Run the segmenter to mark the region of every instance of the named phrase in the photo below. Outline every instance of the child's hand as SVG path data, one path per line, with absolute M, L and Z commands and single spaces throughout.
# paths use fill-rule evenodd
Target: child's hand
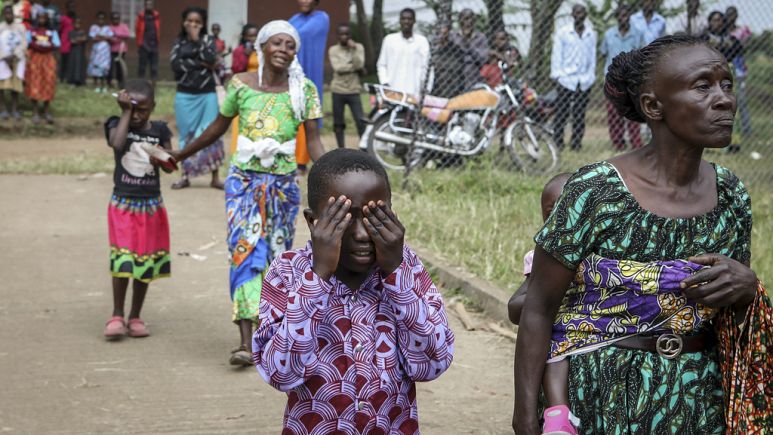
M 327 281 L 333 275 L 337 268 L 340 255 L 343 234 L 351 223 L 351 214 L 349 210 L 352 202 L 343 195 L 337 199 L 330 197 L 326 206 L 322 212 L 320 217 L 312 223 L 308 223 L 311 234 L 313 258 L 313 271 L 320 277 Z
M 376 260 L 378 265 L 385 274 L 390 274 L 396 270 L 402 262 L 403 258 L 403 250 L 405 229 L 389 206 L 382 201 L 378 201 L 377 204 L 371 201 L 363 209 L 365 227 L 374 243 L 376 251 Z
M 133 108 L 132 100 L 129 94 L 125 90 L 121 90 L 117 97 L 117 101 L 119 105 L 124 112 L 131 112 Z

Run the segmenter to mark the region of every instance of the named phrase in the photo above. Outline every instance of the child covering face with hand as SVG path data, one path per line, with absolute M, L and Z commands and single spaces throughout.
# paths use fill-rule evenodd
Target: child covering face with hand
M 418 433 L 415 381 L 431 381 L 443 373 L 452 362 L 454 336 L 448 325 L 442 298 L 416 254 L 404 244 L 404 228 L 391 208 L 391 192 L 387 174 L 374 158 L 358 150 L 337 149 L 322 156 L 311 169 L 308 181 L 309 208 L 303 212 L 311 232 L 311 241 L 305 248 L 285 252 L 273 261 L 264 280 L 260 305 L 260 324 L 253 338 L 253 359 L 262 377 L 275 388 L 289 393 L 284 419 L 284 427 L 298 433 Z

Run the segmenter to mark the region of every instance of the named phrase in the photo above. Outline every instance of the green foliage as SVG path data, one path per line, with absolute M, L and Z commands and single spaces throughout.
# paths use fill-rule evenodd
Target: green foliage
M 746 54 L 750 56 L 759 55 L 770 57 L 773 57 L 773 31 L 765 30 L 760 34 L 752 35 L 746 45 Z M 769 74 L 767 77 L 771 77 Z

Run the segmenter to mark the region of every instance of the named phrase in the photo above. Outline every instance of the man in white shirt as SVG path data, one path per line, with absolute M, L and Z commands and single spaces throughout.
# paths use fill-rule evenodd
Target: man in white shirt
M 663 16 L 656 12 L 656 7 L 659 0 L 642 0 L 642 10 L 631 16 L 630 20 L 632 27 L 639 29 L 644 36 L 644 40 L 645 44 L 649 44 L 656 39 L 665 35 L 666 26 L 666 22 Z
M 423 36 L 414 34 L 413 29 L 415 22 L 415 10 L 406 7 L 400 14 L 400 32 L 387 35 L 383 40 L 380 54 L 377 64 L 377 72 L 380 83 L 410 94 L 418 96 L 421 92 L 421 85 L 425 78 L 430 56 L 430 48 L 428 40 Z
M 700 0 L 686 0 L 686 12 L 677 21 L 675 27 L 671 33 L 682 33 L 694 36 L 701 36 L 706 28 L 707 20 L 700 12 Z
M 587 13 L 586 7 L 576 3 L 571 10 L 574 23 L 559 29 L 555 37 L 551 59 L 551 69 L 550 78 L 557 81 L 557 106 L 553 124 L 555 145 L 560 149 L 564 147 L 564 130 L 571 112 L 573 126 L 571 144 L 572 150 L 580 150 L 585 129 L 585 113 L 589 100 L 590 89 L 595 79 L 596 53 L 596 44 L 597 38 L 595 32 L 585 24 Z

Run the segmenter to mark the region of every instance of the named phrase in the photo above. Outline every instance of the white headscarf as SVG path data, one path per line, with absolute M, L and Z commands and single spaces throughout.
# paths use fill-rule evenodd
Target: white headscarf
M 296 53 L 300 50 L 301 40 L 297 31 L 289 22 L 282 20 L 275 20 L 264 25 L 260 30 L 258 34 L 257 41 L 260 47 L 257 53 L 259 62 L 258 76 L 259 80 L 259 86 L 262 86 L 263 69 L 265 62 L 262 47 L 272 36 L 279 34 L 286 34 L 290 36 L 295 40 L 296 46 Z M 304 120 L 306 101 L 304 90 L 305 81 L 306 77 L 296 55 L 293 59 L 288 69 L 289 75 L 288 84 L 292 107 L 296 118 L 300 121 Z

